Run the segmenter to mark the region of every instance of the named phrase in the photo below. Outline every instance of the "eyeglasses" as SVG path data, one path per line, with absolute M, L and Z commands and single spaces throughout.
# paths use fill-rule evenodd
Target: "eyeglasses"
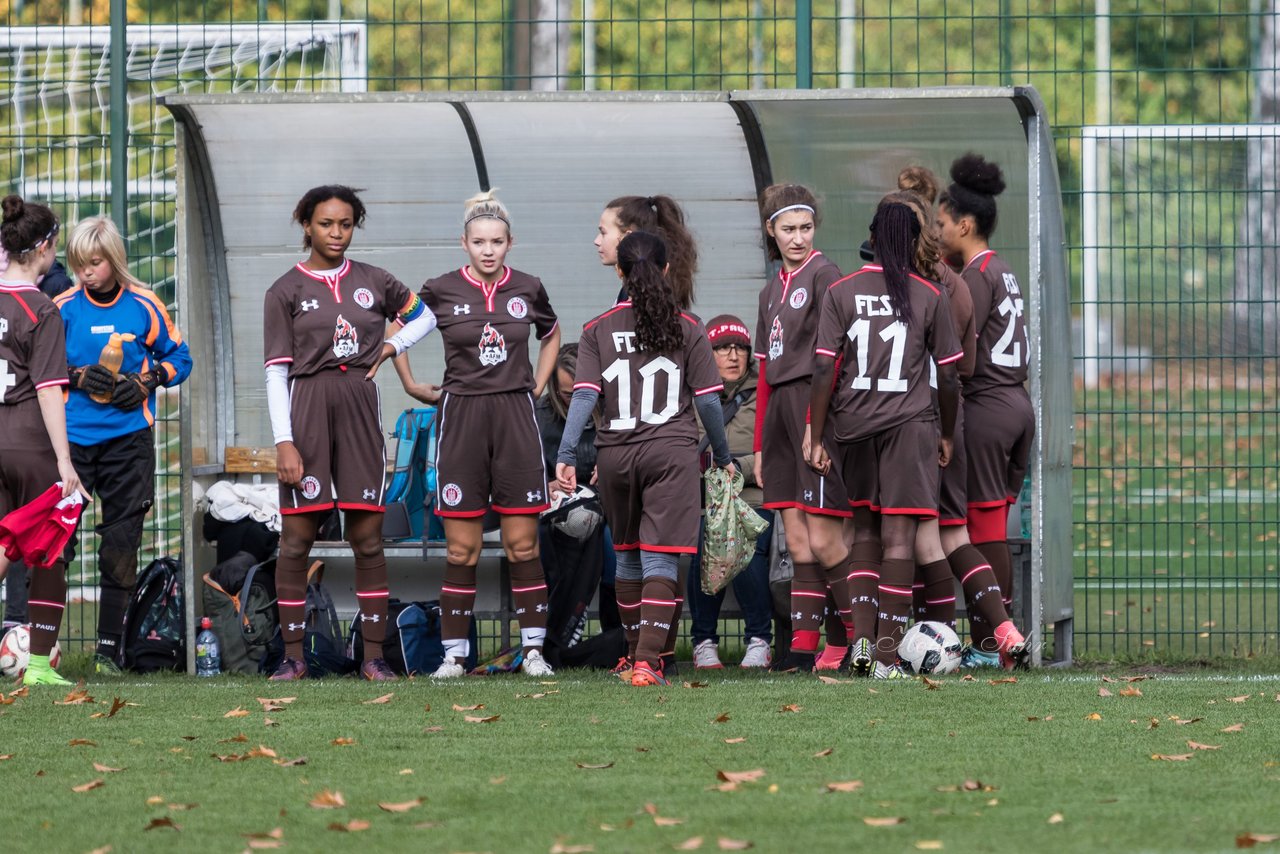
M 751 351 L 749 346 L 737 343 L 728 343 L 714 346 L 713 351 L 719 354 L 732 350 L 745 355 Z

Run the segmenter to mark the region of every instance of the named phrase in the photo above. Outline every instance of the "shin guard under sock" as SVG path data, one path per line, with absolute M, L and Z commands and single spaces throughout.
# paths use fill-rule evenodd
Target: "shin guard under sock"
M 813 654 L 816 650 L 827 596 L 826 583 L 816 562 L 795 562 L 791 587 L 792 651 Z
M 995 652 L 993 630 L 1008 619 L 998 583 L 985 556 L 978 548 L 970 544 L 965 544 L 954 550 L 948 558 L 954 577 L 960 581 L 964 591 L 973 645 L 981 651 Z
M 29 571 L 30 582 L 28 604 L 28 614 L 32 624 L 30 632 L 30 654 L 48 656 L 57 640 L 65 607 L 67 587 L 64 562 L 60 560 L 47 568 L 32 567 Z
M 540 559 L 536 559 L 511 563 L 510 568 L 511 589 L 521 634 L 522 649 L 542 648 L 545 642 L 548 609 L 547 604 L 547 587 Z
M 912 603 L 911 582 L 915 569 L 914 561 L 907 559 L 882 559 L 878 589 L 879 601 L 875 657 L 878 662 L 887 665 L 893 664 L 896 660 L 898 645 L 907 627 Z
M 848 572 L 849 562 L 847 557 L 834 566 L 822 568 L 827 586 L 827 596 L 826 605 L 828 612 L 834 612 L 836 619 L 834 623 L 829 619 L 825 621 L 827 640 L 828 645 L 839 647 L 847 646 L 851 637 L 852 619 L 851 596 L 849 590 Z
M 853 545 L 850 552 L 849 571 L 847 575 L 850 596 L 852 622 L 855 633 L 851 640 L 864 638 L 875 642 L 878 615 L 877 606 L 882 550 L 878 543 L 860 542 Z
M 276 559 L 275 583 L 281 632 L 285 648 L 285 657 L 300 662 L 304 662 L 303 643 L 305 628 L 305 595 L 307 578 L 305 557 L 289 558 L 282 555 Z
M 643 581 L 642 593 L 640 603 L 640 617 L 635 660 L 647 662 L 656 670 L 660 669 L 661 653 L 671 629 L 676 608 L 677 582 L 665 577 L 651 577 Z
M 1006 612 L 1011 608 L 1013 591 L 1012 582 L 1012 562 L 1008 542 L 1004 540 L 973 544 L 976 549 L 987 559 L 1001 591 L 1001 596 Z
M 643 580 L 618 577 L 615 582 L 615 590 L 618 609 L 627 645 L 627 656 L 631 661 L 635 660 L 639 635 Z
M 367 557 L 355 556 L 355 567 L 357 598 L 360 614 L 364 661 L 384 657 L 384 645 L 388 615 L 389 594 L 385 556 L 381 553 L 375 556 Z
M 917 619 L 940 622 L 954 628 L 956 608 L 955 581 L 949 563 L 946 558 L 918 567 L 917 578 L 923 577 L 922 599 L 923 609 L 917 609 Z
M 447 562 L 440 595 L 441 621 L 441 637 L 446 649 L 450 651 L 454 659 L 466 658 L 470 651 L 468 641 L 476 594 L 476 567 L 472 565 L 461 565 Z

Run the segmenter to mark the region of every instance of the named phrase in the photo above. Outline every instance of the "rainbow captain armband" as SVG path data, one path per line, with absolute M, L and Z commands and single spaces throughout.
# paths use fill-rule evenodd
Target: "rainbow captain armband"
M 399 314 L 399 318 L 403 323 L 407 323 L 421 316 L 425 308 L 424 304 L 419 295 L 413 295 L 411 299 Z

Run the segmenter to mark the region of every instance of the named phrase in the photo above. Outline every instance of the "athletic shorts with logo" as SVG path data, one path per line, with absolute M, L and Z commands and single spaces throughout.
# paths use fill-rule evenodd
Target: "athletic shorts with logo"
M 440 403 L 436 470 L 437 484 L 435 512 L 445 518 L 469 518 L 483 516 L 490 507 L 502 514 L 536 514 L 549 507 L 540 433 L 536 421 L 534 401 L 529 391 L 471 395 L 460 395 L 445 392 Z
M 598 491 L 617 551 L 636 549 L 672 553 L 696 553 L 701 519 L 701 481 L 694 439 L 665 438 L 659 441 L 652 440 L 600 447 L 597 460 Z
M 363 370 L 331 368 L 290 380 L 290 407 L 294 441 L 303 463 L 303 477 L 298 487 L 280 486 L 281 513 L 288 514 L 319 511 L 337 507 L 343 510 L 383 511 L 386 462 L 379 391 L 375 382 L 365 379 Z
M 1035 418 L 1033 408 L 1025 386 L 994 386 L 964 401 L 966 415 L 965 446 L 967 457 L 967 502 L 970 507 L 991 507 L 1017 500 L 1027 468 L 1035 434 Z
M 917 420 L 902 423 L 862 440 L 840 445 L 838 464 L 844 475 L 852 506 L 868 508 L 876 512 L 894 515 L 911 515 L 923 518 L 937 517 L 939 479 L 938 450 L 938 425 L 936 420 Z
M 803 458 L 802 446 L 810 397 L 811 382 L 802 378 L 771 389 L 764 418 L 762 440 L 762 472 L 765 509 L 798 508 L 809 513 L 842 517 L 851 517 L 848 498 L 841 472 L 835 466 L 825 477 L 814 471 Z M 837 447 L 834 437 L 833 420 L 829 419 L 824 444 L 833 458 Z

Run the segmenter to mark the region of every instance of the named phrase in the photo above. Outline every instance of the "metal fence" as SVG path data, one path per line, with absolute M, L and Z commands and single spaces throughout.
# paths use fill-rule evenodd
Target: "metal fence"
M 691 0 L 477 0 L 473 2 L 198 0 L 130 5 L 126 47 L 112 49 L 107 2 L 0 2 L 6 28 L 0 32 L 0 184 L 51 201 L 68 221 L 113 207 L 124 212 L 136 272 L 171 297 L 174 265 L 172 124 L 154 97 L 167 92 L 472 89 L 695 89 L 1033 84 L 1053 116 L 1067 221 L 1073 310 L 1078 326 L 1074 502 L 1077 653 L 1199 656 L 1275 652 L 1280 601 L 1280 486 L 1277 473 L 1278 381 L 1277 145 L 1270 131 L 1280 108 L 1275 0 L 826 0 Z M 176 397 L 160 422 L 159 503 L 145 555 L 174 550 L 183 521 L 176 469 Z M 111 130 L 128 124 L 128 169 L 111 156 Z M 68 613 L 70 639 L 92 629 L 92 605 Z M 113 57 L 129 83 L 112 110 Z M 76 568 L 87 589 L 92 591 L 93 567 Z

